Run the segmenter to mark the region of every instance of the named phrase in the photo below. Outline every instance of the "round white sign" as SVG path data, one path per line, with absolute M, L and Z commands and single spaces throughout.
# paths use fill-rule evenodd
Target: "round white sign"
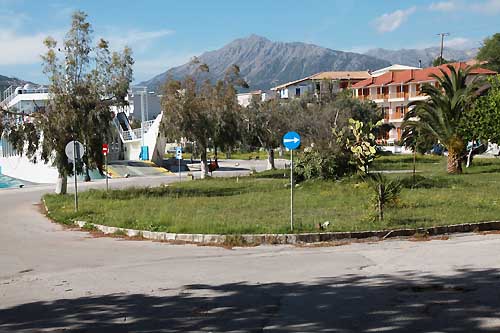
M 65 150 L 66 156 L 67 156 L 69 160 L 75 160 L 75 156 L 77 159 L 81 159 L 85 153 L 83 144 L 78 141 L 71 141 L 66 145 Z

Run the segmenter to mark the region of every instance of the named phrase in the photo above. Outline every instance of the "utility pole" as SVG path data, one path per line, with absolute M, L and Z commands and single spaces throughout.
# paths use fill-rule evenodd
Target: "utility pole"
M 444 37 L 450 35 L 450 33 L 439 33 L 436 35 L 441 36 L 441 40 L 440 55 L 440 59 L 439 64 L 442 65 L 443 59 L 443 55 L 444 41 Z

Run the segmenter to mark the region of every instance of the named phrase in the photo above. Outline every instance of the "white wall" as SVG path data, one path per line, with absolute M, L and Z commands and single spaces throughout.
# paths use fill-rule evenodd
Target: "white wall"
M 250 93 L 239 93 L 241 94 L 237 94 L 237 96 L 238 104 L 244 107 L 246 107 L 250 104 L 253 95 Z
M 134 119 L 141 120 L 141 94 L 137 93 L 131 94 L 129 93 L 125 98 L 129 103 L 129 105 L 123 108 L 123 110 L 112 105 L 110 109 L 115 113 L 123 111 L 129 119 Z M 145 104 L 144 117 L 144 121 L 151 120 L 155 119 L 161 112 L 161 99 L 157 94 L 144 94 Z
M 305 94 L 309 92 L 310 93 L 314 91 L 313 86 L 312 88 L 311 82 L 307 81 L 306 82 L 302 82 L 295 85 L 291 85 L 281 90 L 280 91 L 280 98 L 296 98 L 296 89 L 300 89 L 300 97 L 304 96 Z
M 1 174 L 26 181 L 37 183 L 56 183 L 58 175 L 57 169 L 56 168 L 42 162 L 34 163 L 30 162 L 28 158 L 24 156 L 18 156 L 4 157 L 0 156 L 0 160 Z
M 156 159 L 158 164 L 160 157 L 162 160 L 165 150 L 165 146 L 157 143 L 163 138 L 159 134 L 159 130 L 162 117 L 162 113 L 156 117 L 154 122 L 144 136 L 144 144 L 148 146 L 149 154 L 149 159 L 154 161 Z M 142 139 L 137 139 L 139 140 L 129 141 L 124 143 L 125 150 L 124 155 L 125 160 L 139 160 L 140 151 L 141 149 Z

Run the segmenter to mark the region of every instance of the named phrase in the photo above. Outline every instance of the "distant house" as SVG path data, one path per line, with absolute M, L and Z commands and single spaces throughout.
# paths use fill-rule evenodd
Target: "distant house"
M 426 95 L 421 94 L 421 88 L 424 83 L 436 85 L 437 83 L 436 79 L 431 75 L 442 75 L 441 69 L 449 73 L 449 68 L 445 65 L 435 67 L 431 67 L 423 69 L 414 68 L 405 70 L 388 70 L 384 74 L 366 79 L 353 85 L 352 88 L 355 98 L 374 101 L 383 110 L 385 122 L 391 124 L 395 127 L 380 138 L 381 143 L 393 144 L 400 140 L 402 132 L 401 126 L 404 117 L 408 110 L 408 104 L 413 101 L 428 99 Z M 495 75 L 497 72 L 482 68 L 475 68 L 470 71 L 471 75 Z M 449 64 L 457 68 L 466 68 L 467 64 L 463 62 Z
M 244 107 L 247 107 L 251 102 L 253 98 L 256 98 L 261 101 L 265 101 L 274 98 L 274 92 L 267 92 L 260 90 L 255 90 L 257 91 L 253 91 L 245 93 L 241 93 L 237 94 L 237 96 L 238 104 Z
M 272 91 L 275 91 L 278 98 L 285 99 L 299 98 L 307 94 L 311 94 L 317 97 L 326 94 L 336 93 L 345 89 L 356 83 L 371 77 L 370 73 L 367 71 L 331 71 L 327 72 L 322 72 L 297 80 L 293 81 L 271 88 Z

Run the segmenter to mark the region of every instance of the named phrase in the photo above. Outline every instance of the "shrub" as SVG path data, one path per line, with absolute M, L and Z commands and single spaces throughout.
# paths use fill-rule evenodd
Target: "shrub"
M 400 179 L 390 179 L 380 173 L 372 173 L 365 179 L 373 192 L 372 201 L 374 205 L 377 212 L 378 220 L 381 221 L 383 220 L 383 212 L 385 207 L 394 204 L 398 201 L 403 185 Z
M 323 151 L 311 150 L 305 152 L 297 158 L 297 160 L 294 165 L 294 174 L 297 182 L 312 179 L 336 179 L 343 176 L 351 171 L 352 167 L 350 166 L 348 157 L 343 154 L 334 154 L 333 152 Z

